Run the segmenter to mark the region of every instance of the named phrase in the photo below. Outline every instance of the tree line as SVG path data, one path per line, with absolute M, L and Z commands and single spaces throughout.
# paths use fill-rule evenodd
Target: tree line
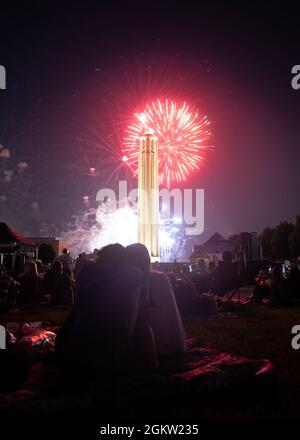
M 279 223 L 279 224 L 272 228 L 265 228 L 260 235 L 260 241 L 262 248 L 264 258 L 273 259 L 285 259 L 296 258 L 300 256 L 300 215 L 297 215 L 295 224 L 287 221 L 283 221 Z
M 296 223 L 285 221 L 280 222 L 279 224 L 271 228 L 269 227 L 265 228 L 259 236 L 259 242 L 262 252 L 262 258 L 271 260 L 282 259 L 287 259 L 300 257 L 300 215 L 296 217 Z M 229 237 L 229 239 L 234 245 L 237 250 L 241 248 L 241 234 L 234 234 Z

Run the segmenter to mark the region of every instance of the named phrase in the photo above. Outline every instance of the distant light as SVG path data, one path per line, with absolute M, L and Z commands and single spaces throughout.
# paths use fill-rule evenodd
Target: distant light
M 28 163 L 24 161 L 19 163 L 18 164 L 18 168 L 21 170 L 27 169 L 28 167 Z
M 4 178 L 4 182 L 11 182 L 12 178 L 12 177 L 14 173 L 12 170 L 5 170 L 4 172 L 3 170 Z
M 6 148 L 1 148 L 0 155 L 0 157 L 8 159 L 10 158 L 10 151 Z
M 89 170 L 91 174 L 94 174 L 96 172 L 96 168 L 92 167 L 89 169 Z
M 33 209 L 38 209 L 39 207 L 39 203 L 37 201 L 33 201 L 31 205 Z
M 123 162 L 127 162 L 128 160 L 128 158 L 125 154 L 123 157 L 122 155 L 122 160 Z

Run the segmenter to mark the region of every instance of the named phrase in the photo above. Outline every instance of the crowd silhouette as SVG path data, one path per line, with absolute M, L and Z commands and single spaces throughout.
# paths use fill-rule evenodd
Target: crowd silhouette
M 175 298 L 176 306 L 182 314 L 212 314 L 217 312 L 217 303 L 211 299 L 231 299 L 236 292 L 240 300 L 239 290 L 244 284 L 243 277 L 239 270 L 237 262 L 233 262 L 231 252 L 225 251 L 220 262 L 211 261 L 207 264 L 202 258 L 193 269 L 174 263 L 172 268 L 163 276 L 153 267 L 164 270 L 159 264 L 150 265 L 150 258 L 144 247 L 138 243 L 125 248 L 120 245 L 110 245 L 103 248 L 91 257 L 82 252 L 74 262 L 68 250 L 64 249 L 61 255 L 56 258 L 50 267 L 42 270 L 40 261 L 29 261 L 23 273 L 13 279 L 7 272 L 4 265 L 0 265 L 0 310 L 5 310 L 17 307 L 21 304 L 32 304 L 42 302 L 47 302 L 56 305 L 68 305 L 90 303 L 98 290 L 102 291 L 104 285 L 95 287 L 95 282 L 103 279 L 107 283 L 109 271 L 115 274 L 127 265 L 136 270 L 140 273 L 147 287 L 140 287 L 141 292 L 141 303 L 156 304 L 157 311 L 155 316 L 165 311 L 167 297 L 171 302 Z M 251 295 L 246 302 L 267 302 L 272 305 L 286 306 L 300 303 L 300 274 L 298 264 L 293 264 L 287 273 L 283 274 L 281 265 L 275 264 L 267 272 L 261 269 L 255 279 L 255 286 Z M 155 294 L 161 290 L 164 294 Z M 130 281 L 124 279 L 124 284 Z M 171 289 L 172 295 L 168 293 Z M 117 253 L 119 249 L 119 258 Z
M 256 285 L 254 288 L 250 301 L 260 303 L 266 300 L 273 306 L 292 306 L 300 304 L 300 272 L 298 266 L 292 266 L 287 276 L 283 276 L 281 268 L 276 264 L 272 269 L 271 273 L 268 277 L 261 271 L 256 279 Z
M 213 260 L 208 266 L 203 259 L 193 271 L 174 263 L 173 270 L 165 273 L 153 269 L 148 251 L 144 245 L 137 243 L 125 247 L 119 244 L 110 244 L 95 253 L 92 259 L 82 252 L 74 263 L 67 249 L 58 257 L 44 275 L 40 273 L 41 266 L 40 262 L 29 261 L 24 272 L 16 280 L 7 274 L 4 266 L 0 264 L 0 310 L 12 310 L 23 304 L 34 304 L 45 301 L 56 306 L 70 306 L 69 316 L 58 331 L 56 339 L 55 358 L 61 370 L 79 377 L 90 378 L 103 374 L 126 374 L 134 372 L 158 372 L 169 373 L 182 370 L 184 366 L 184 355 L 186 348 L 186 337 L 181 315 L 208 315 L 218 313 L 220 309 L 218 301 L 223 302 L 224 296 L 241 287 L 242 280 L 230 252 L 224 252 L 222 261 L 217 264 Z M 267 299 L 268 303 L 275 306 L 289 306 L 300 303 L 300 273 L 296 264 L 284 277 L 280 266 L 275 264 L 270 274 L 258 275 L 250 302 L 262 302 Z

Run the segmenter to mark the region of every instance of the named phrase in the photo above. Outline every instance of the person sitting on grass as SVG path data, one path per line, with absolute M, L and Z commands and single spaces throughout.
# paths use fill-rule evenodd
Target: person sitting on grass
M 264 270 L 259 270 L 258 274 L 255 278 L 255 286 L 251 295 L 246 299 L 245 303 L 263 303 L 263 301 L 269 297 L 268 276 Z
M 43 281 L 43 288 L 44 292 L 46 295 L 50 295 L 52 303 L 53 302 L 55 302 L 55 299 L 57 295 L 58 285 L 63 269 L 62 263 L 60 261 L 56 260 L 57 261 L 54 261 L 50 269 L 45 275 Z
M 267 284 L 269 289 L 270 305 L 290 305 L 290 295 L 288 294 L 286 281 L 283 277 L 280 267 L 275 266 L 272 271 L 271 277 L 269 279 Z
M 138 243 L 127 246 L 126 251 L 126 259 L 127 263 L 139 269 L 142 273 L 144 277 L 144 285 L 142 291 L 137 323 L 142 322 L 147 324 L 149 331 L 153 334 L 154 342 L 154 349 L 156 353 L 160 369 L 167 371 L 175 371 L 183 368 L 184 362 L 184 353 L 186 349 L 186 337 L 185 332 L 177 306 L 171 283 L 165 274 L 151 271 L 151 262 L 148 250 L 144 245 Z M 152 346 L 150 341 L 148 346 Z M 139 330 L 136 334 L 139 335 Z
M 300 303 L 300 272 L 297 266 L 293 266 L 291 269 L 290 273 L 287 280 L 287 289 L 288 293 L 291 298 L 292 301 L 295 302 Z
M 240 287 L 240 280 L 238 275 L 236 266 L 232 262 L 232 253 L 229 251 L 224 251 L 222 257 L 223 255 L 223 261 L 220 261 L 218 265 L 214 271 L 210 275 L 210 288 L 213 294 L 223 296 L 236 288 Z
M 85 265 L 88 264 L 89 261 L 85 253 L 83 252 L 84 253 L 80 253 L 75 263 L 74 272 L 74 278 L 77 279 L 80 272 Z
M 125 248 L 118 244 L 112 244 L 101 249 L 95 263 L 89 263 L 83 268 L 78 277 L 78 286 L 77 290 L 78 300 L 68 318 L 58 332 L 56 342 L 56 355 L 58 363 L 69 375 L 69 371 L 86 378 L 95 378 L 103 374 L 112 375 L 127 374 L 137 367 L 136 361 L 133 336 L 136 325 L 140 296 L 140 289 L 143 279 L 140 271 L 126 264 L 125 259 Z M 151 362 L 151 368 L 155 363 L 154 353 Z
M 72 278 L 72 273 L 70 267 L 65 267 L 59 277 L 58 276 L 57 285 L 54 294 L 53 303 L 57 305 L 66 305 L 74 303 L 74 282 Z
M 0 311 L 13 308 L 16 304 L 17 288 L 18 283 L 12 278 L 7 275 L 5 266 L 4 265 L 0 265 Z
M 178 309 L 181 314 L 187 314 L 195 312 L 195 308 L 197 300 L 196 291 L 194 287 L 188 278 L 181 272 L 177 270 L 177 273 L 172 272 L 166 274 L 168 277 L 172 286 Z
M 20 289 L 20 303 L 31 303 L 38 302 L 40 297 L 40 285 L 41 281 L 38 272 L 37 265 L 34 261 L 30 261 L 27 265 L 23 274 L 19 277 Z

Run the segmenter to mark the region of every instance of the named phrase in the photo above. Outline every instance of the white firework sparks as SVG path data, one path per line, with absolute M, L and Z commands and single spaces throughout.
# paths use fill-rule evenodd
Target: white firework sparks
M 106 245 L 113 243 L 119 243 L 125 246 L 138 242 L 138 223 L 137 208 L 136 204 L 121 204 L 113 210 L 108 201 L 100 204 L 97 208 L 90 208 L 81 216 L 76 217 L 74 224 L 63 236 L 68 240 L 69 246 L 74 256 L 84 251 L 91 252 L 95 249 L 99 249 Z M 170 222 L 165 220 L 161 220 L 159 233 L 160 251 L 160 257 L 161 261 L 170 261 L 171 258 L 178 253 L 178 235 L 180 231 L 180 226 L 177 221 Z

